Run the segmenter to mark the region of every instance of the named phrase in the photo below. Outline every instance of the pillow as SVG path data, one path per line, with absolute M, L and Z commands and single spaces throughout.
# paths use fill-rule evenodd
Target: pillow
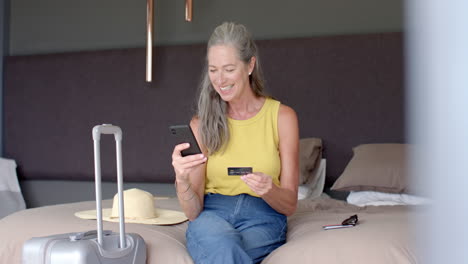
M 323 194 L 324 184 L 325 186 L 326 168 L 326 159 L 321 159 L 318 169 L 314 170 L 317 172 L 309 179 L 313 179 L 314 180 L 309 180 L 306 184 L 302 184 L 298 186 L 298 200 L 307 199 L 314 199 L 319 197 Z
M 391 193 L 405 193 L 409 192 L 407 166 L 406 162 L 409 145 L 405 144 L 364 144 L 353 148 L 354 155 L 339 178 L 335 182 L 331 188 L 332 190 L 343 191 L 373 191 Z
M 386 193 L 382 192 L 366 191 L 360 191 L 356 192 L 352 191 L 347 198 L 347 202 L 354 205 L 359 206 L 366 206 L 373 205 L 371 206 L 392 205 L 416 205 L 429 204 L 430 200 L 426 198 L 418 196 L 408 194 Z
M 26 209 L 25 203 L 20 187 L 16 171 L 17 165 L 15 160 L 10 159 L 0 158 L 0 215 L 0 219 L 14 212 L 21 210 Z
M 315 181 L 314 176 L 316 176 L 317 172 L 322 156 L 322 140 L 319 138 L 304 138 L 299 140 L 299 165 L 300 173 L 299 184 L 303 184 L 310 181 Z

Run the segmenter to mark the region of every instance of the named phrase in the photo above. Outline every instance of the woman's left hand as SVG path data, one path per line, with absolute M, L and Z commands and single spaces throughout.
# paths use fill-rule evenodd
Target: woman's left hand
M 241 178 L 254 192 L 260 196 L 262 196 L 270 191 L 273 187 L 273 182 L 271 177 L 270 176 L 260 172 L 255 172 L 253 173 L 252 173 L 241 176 Z

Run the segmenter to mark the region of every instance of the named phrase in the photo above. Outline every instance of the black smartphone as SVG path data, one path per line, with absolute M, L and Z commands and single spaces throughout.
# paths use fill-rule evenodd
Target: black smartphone
M 192 131 L 189 125 L 174 125 L 169 127 L 171 134 L 173 138 L 173 141 L 175 145 L 183 143 L 190 143 L 190 148 L 186 149 L 181 152 L 182 156 L 186 156 L 196 154 L 200 154 L 202 153 L 200 148 Z

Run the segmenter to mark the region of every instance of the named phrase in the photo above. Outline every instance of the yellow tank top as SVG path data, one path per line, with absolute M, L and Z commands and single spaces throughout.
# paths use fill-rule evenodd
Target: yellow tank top
M 205 193 L 215 193 L 232 196 L 244 193 L 258 197 L 240 178 L 240 176 L 229 176 L 227 171 L 229 167 L 252 167 L 253 172 L 261 172 L 272 177 L 274 183 L 279 185 L 279 181 L 281 166 L 280 161 L 279 148 L 278 127 L 277 125 L 280 102 L 267 97 L 260 111 L 252 118 L 245 120 L 235 120 L 228 117 L 228 123 L 230 135 L 230 139 L 225 148 L 209 156 L 207 163 L 206 174 Z

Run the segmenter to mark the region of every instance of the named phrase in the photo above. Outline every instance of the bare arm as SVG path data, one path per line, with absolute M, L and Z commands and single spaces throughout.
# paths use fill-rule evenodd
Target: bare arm
M 249 187 L 259 195 L 275 210 L 288 216 L 295 212 L 297 205 L 297 197 L 299 177 L 299 132 L 297 115 L 293 109 L 287 106 L 281 105 L 279 111 L 278 122 L 279 142 L 279 146 L 281 162 L 280 187 L 274 184 L 270 176 L 259 173 L 245 175 L 241 177 L 249 186 Z
M 173 164 L 176 179 L 175 181 L 175 185 L 178 198 L 183 211 L 190 221 L 194 220 L 199 215 L 203 208 L 204 189 L 205 185 L 206 156 L 203 154 L 199 154 L 182 157 L 181 151 L 189 147 L 188 144 L 180 144 L 175 147 L 172 156 L 172 166 Z M 195 136 L 199 143 L 198 128 L 198 119 L 192 119 L 190 125 Z M 204 149 L 202 145 L 202 151 L 205 153 Z

